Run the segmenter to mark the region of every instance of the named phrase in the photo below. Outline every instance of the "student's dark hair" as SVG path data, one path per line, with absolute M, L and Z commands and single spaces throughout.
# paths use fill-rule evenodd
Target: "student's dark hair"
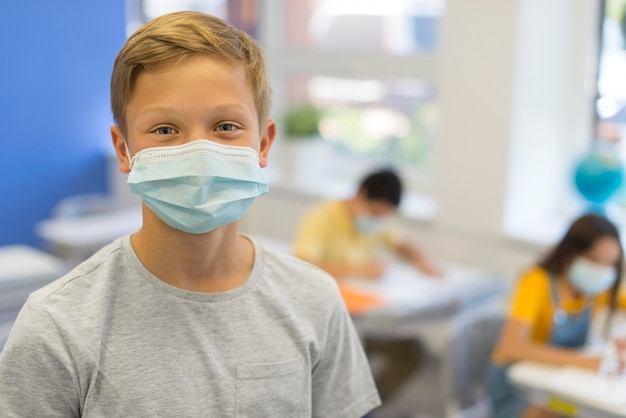
M 609 309 L 611 313 L 616 310 L 618 294 L 621 283 L 623 259 L 624 254 L 618 230 L 613 223 L 609 221 L 606 217 L 596 214 L 587 214 L 580 217 L 573 222 L 564 236 L 560 241 L 545 257 L 538 265 L 550 273 L 557 275 L 563 274 L 572 261 L 583 253 L 589 250 L 598 239 L 606 237 L 614 238 L 618 242 L 620 250 L 620 256 L 615 265 L 617 274 L 617 278 L 610 291 Z
M 402 193 L 402 184 L 400 178 L 393 169 L 382 169 L 371 173 L 364 178 L 361 182 L 359 189 L 364 191 L 367 199 L 372 200 L 383 201 L 397 207 L 399 205 Z

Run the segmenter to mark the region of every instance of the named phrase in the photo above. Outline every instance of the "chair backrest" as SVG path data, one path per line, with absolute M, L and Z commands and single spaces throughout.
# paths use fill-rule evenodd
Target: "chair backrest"
M 492 352 L 500 333 L 505 315 L 504 309 L 497 305 L 492 306 L 476 308 L 464 315 L 460 315 L 454 326 L 452 342 L 450 349 L 452 350 L 453 395 L 458 406 L 462 408 L 481 402 L 485 399 L 485 389 L 486 375 Z

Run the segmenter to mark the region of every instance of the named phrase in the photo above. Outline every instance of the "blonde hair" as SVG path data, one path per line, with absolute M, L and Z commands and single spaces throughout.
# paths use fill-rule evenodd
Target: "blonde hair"
M 178 61 L 192 54 L 205 54 L 223 59 L 228 62 L 243 67 L 252 90 L 261 129 L 268 117 L 271 99 L 271 90 L 267 68 L 262 50 L 250 36 L 216 17 L 198 12 L 186 11 L 163 15 L 152 20 L 136 31 L 126 42 L 116 57 L 112 73 L 110 90 L 112 111 L 115 122 L 125 131 L 126 127 L 126 108 L 130 99 L 138 75 L 145 71 L 153 71 Z

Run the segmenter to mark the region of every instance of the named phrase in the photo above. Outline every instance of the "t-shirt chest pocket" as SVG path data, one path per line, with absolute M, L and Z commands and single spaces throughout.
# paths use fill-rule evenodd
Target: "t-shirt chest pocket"
M 306 381 L 304 373 L 304 363 L 302 359 L 298 358 L 276 363 L 250 364 L 236 365 L 236 418 L 285 417 L 307 417 L 307 401 L 309 397 L 305 395 L 305 389 Z

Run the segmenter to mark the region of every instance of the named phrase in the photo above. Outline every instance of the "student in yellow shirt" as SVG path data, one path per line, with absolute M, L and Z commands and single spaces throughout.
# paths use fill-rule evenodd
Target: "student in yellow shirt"
M 386 221 L 398 208 L 402 193 L 402 182 L 393 170 L 383 169 L 369 173 L 361 181 L 356 195 L 346 200 L 323 201 L 313 206 L 304 214 L 293 242 L 293 251 L 296 256 L 312 263 L 329 273 L 341 283 L 341 279 L 351 277 L 376 279 L 383 274 L 385 266 L 379 251 L 386 249 L 411 263 L 424 274 L 435 277 L 442 276 L 439 267 L 419 248 L 404 237 Z M 366 337 L 364 343 L 366 351 L 370 357 L 383 357 L 385 367 L 377 372 L 375 378 L 383 404 L 392 398 L 397 391 L 420 366 L 422 357 L 422 349 L 418 341 L 412 338 L 376 339 Z M 355 301 L 351 299 L 345 301 L 351 312 L 355 314 Z M 347 297 L 343 289 L 342 294 Z
M 386 248 L 414 264 L 418 270 L 427 275 L 440 276 L 441 272 L 438 266 L 429 259 L 422 250 L 389 226 L 385 221 L 396 212 L 401 199 L 402 187 L 400 179 L 393 170 L 385 169 L 368 174 L 361 182 L 357 193 L 352 198 L 344 200 L 322 201 L 310 208 L 302 218 L 294 240 L 294 255 L 315 264 L 338 279 L 346 277 L 373 278 L 381 276 L 384 270 L 384 263 L 377 255 L 377 249 Z
M 507 367 L 514 362 L 524 360 L 556 365 L 573 365 L 598 371 L 601 361 L 601 357 L 584 355 L 578 351 L 586 342 L 593 312 L 600 304 L 608 304 L 610 318 L 618 304 L 624 306 L 623 301 L 617 301 L 622 273 L 623 250 L 616 227 L 604 217 L 596 214 L 587 214 L 575 220 L 561 241 L 534 267 L 525 272 L 520 278 L 512 300 L 510 310 L 492 357 L 492 366 L 489 371 L 488 390 L 495 418 L 508 418 L 555 417 L 557 416 L 537 406 L 529 405 L 516 393 L 507 376 Z

